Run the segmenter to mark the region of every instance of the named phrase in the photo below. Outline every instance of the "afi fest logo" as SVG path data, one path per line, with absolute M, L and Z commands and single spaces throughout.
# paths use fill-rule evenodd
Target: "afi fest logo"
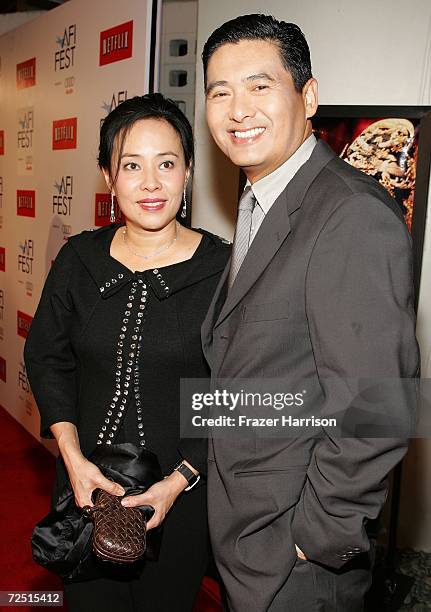
M 74 66 L 76 39 L 76 24 L 72 24 L 65 27 L 64 32 L 56 38 L 56 42 L 59 47 L 55 54 L 55 58 L 54 63 L 56 72 L 69 69 Z
M 22 176 L 30 173 L 31 174 L 33 170 L 33 134 L 35 125 L 34 112 L 33 107 L 28 107 L 19 109 L 18 110 L 17 146 L 18 148 L 18 175 Z
M 18 310 L 17 313 L 17 334 L 26 339 L 33 319 L 30 315 Z
M 18 387 L 27 394 L 31 393 L 30 392 L 30 387 L 26 371 L 25 363 L 21 360 L 18 367 Z
M 111 96 L 109 101 L 103 101 L 101 108 L 105 112 L 105 116 L 100 121 L 100 125 L 102 124 L 106 116 L 120 104 L 129 98 L 128 97 L 127 90 L 121 90 L 117 92 L 113 92 Z
M 18 260 L 18 271 L 27 275 L 32 275 L 33 268 L 34 254 L 34 241 L 31 239 L 26 239 L 23 243 L 19 243 Z
M 18 123 L 17 142 L 19 151 L 30 149 L 32 148 L 32 141 L 34 126 L 34 113 L 33 108 L 23 108 L 18 111 Z
M 77 147 L 77 117 L 58 120 L 53 121 L 52 140 L 52 146 L 53 150 L 74 149 Z
M 5 143 L 4 130 L 0 130 L 0 155 L 4 155 L 5 153 Z
M 17 190 L 17 216 L 35 217 L 35 190 Z
M 0 247 L 0 271 L 6 272 L 5 271 L 5 249 L 4 247 Z
M 95 226 L 98 227 L 104 226 L 110 224 L 111 195 L 104 193 L 95 193 Z M 121 211 L 118 205 L 116 198 L 114 198 L 115 215 L 117 223 L 121 218 Z
M 100 34 L 100 51 L 99 64 L 100 66 L 123 60 L 132 57 L 133 27 L 133 20 L 103 31 Z
M 31 87 L 36 85 L 36 58 L 34 57 L 21 63 L 17 64 L 16 69 L 16 79 L 17 89 L 21 89 Z
M 33 410 L 33 402 L 31 401 L 33 397 L 28 379 L 24 362 L 21 360 L 18 365 L 18 375 L 17 384 L 19 389 L 24 392 L 25 395 L 19 394 L 19 398 L 23 401 L 27 415 L 32 416 Z
M 57 215 L 70 216 L 71 214 L 72 199 L 73 193 L 73 176 L 69 175 L 65 175 L 58 181 L 54 182 L 54 192 L 52 198 L 52 213 Z
M 6 360 L 2 357 L 0 357 L 0 379 L 4 382 L 6 382 Z

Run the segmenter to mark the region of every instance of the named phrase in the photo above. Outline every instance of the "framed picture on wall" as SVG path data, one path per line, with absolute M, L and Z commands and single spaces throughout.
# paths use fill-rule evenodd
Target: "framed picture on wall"
M 431 107 L 381 106 L 324 106 L 319 106 L 317 114 L 313 119 L 313 129 L 317 137 L 325 140 L 342 159 L 371 176 L 382 184 L 395 199 L 403 212 L 405 220 L 413 239 L 415 293 L 418 300 L 427 207 L 430 172 L 431 148 Z

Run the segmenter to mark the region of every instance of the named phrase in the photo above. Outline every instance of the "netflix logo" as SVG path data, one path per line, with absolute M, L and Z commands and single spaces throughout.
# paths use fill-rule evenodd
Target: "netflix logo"
M 100 66 L 123 60 L 132 57 L 133 27 L 133 21 L 130 21 L 101 32 L 100 35 L 100 55 L 99 64 Z
M 95 226 L 99 227 L 111 224 L 110 218 L 111 198 L 111 194 L 101 193 L 95 193 Z M 121 220 L 121 211 L 118 205 L 116 198 L 114 198 L 115 216 L 117 222 Z
M 2 357 L 0 357 L 0 379 L 4 382 L 6 382 L 6 360 Z
M 4 130 L 0 130 L 0 155 L 4 155 L 5 153 L 5 145 Z
M 58 120 L 53 121 L 52 142 L 52 146 L 53 150 L 72 149 L 76 149 L 77 145 L 77 117 Z
M 4 247 L 0 247 L 0 271 L 6 272 L 5 271 L 5 249 Z
M 35 217 L 35 190 L 17 190 L 17 216 Z
M 28 333 L 33 319 L 34 318 L 18 310 L 17 313 L 17 334 L 23 338 L 27 338 Z
M 34 57 L 21 63 L 17 64 L 16 69 L 16 80 L 17 88 L 20 89 L 31 87 L 36 85 L 36 58 Z

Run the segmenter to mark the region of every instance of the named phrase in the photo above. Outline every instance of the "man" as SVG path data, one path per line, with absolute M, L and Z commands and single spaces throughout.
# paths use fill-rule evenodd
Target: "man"
M 378 183 L 341 161 L 323 141 L 315 141 L 310 120 L 317 110 L 317 82 L 312 76 L 308 45 L 299 27 L 264 15 L 244 15 L 222 25 L 208 38 L 203 51 L 208 126 L 219 148 L 246 174 L 248 184 L 240 203 L 232 259 L 219 284 L 202 330 L 204 350 L 212 369 L 213 387 L 224 379 L 280 379 L 286 382 L 301 381 L 315 387 L 311 408 L 315 416 L 348 407 L 367 415 L 367 399 L 359 393 L 361 379 L 398 379 L 417 375 L 418 359 L 412 289 L 410 239 L 398 207 Z M 361 611 L 364 596 L 370 584 L 369 541 L 365 525 L 379 514 L 387 492 L 386 476 L 406 451 L 406 439 L 388 438 L 387 431 L 379 438 L 339 437 L 326 428 L 318 437 L 250 437 L 234 441 L 215 436 L 210 442 L 208 478 L 210 528 L 215 558 L 226 589 L 229 609 L 234 612 Z M 410 411 L 402 391 L 390 397 L 390 384 L 376 392 L 385 409 Z

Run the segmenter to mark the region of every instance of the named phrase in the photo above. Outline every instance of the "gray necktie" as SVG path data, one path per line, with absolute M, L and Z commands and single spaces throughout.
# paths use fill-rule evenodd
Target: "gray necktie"
M 229 276 L 229 288 L 232 286 L 249 248 L 249 244 L 252 221 L 252 214 L 256 203 L 256 199 L 250 186 L 248 186 L 244 191 L 239 202 L 238 211 L 238 215 L 233 247 L 230 271 Z

